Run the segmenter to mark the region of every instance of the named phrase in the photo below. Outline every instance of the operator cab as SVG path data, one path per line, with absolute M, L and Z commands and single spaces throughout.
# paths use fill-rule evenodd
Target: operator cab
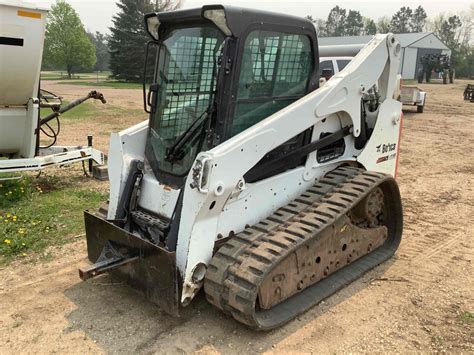
M 181 188 L 198 153 L 209 150 L 273 114 L 318 88 L 318 47 L 315 27 L 310 21 L 291 16 L 218 5 L 212 5 L 197 9 L 183 10 L 166 13 L 152 13 L 145 16 L 147 31 L 153 39 L 148 45 L 145 73 L 144 93 L 145 109 L 151 114 L 145 154 L 155 176 L 161 183 Z M 311 139 L 310 129 L 267 154 L 261 163 L 270 161 L 297 147 L 307 144 Z M 245 177 L 248 182 L 256 181 L 303 164 L 304 160 L 276 164 L 271 170 L 254 168 Z

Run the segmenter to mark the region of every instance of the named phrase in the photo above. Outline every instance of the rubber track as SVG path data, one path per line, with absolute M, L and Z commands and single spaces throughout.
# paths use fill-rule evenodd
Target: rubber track
M 209 264 L 204 283 L 206 297 L 209 302 L 241 322 L 253 328 L 264 330 L 274 328 L 296 317 L 382 262 L 391 257 L 399 246 L 402 232 L 402 215 L 399 189 L 394 179 L 387 175 L 344 166 L 335 170 L 325 176 L 298 198 L 275 212 L 266 219 L 236 235 L 218 250 Z M 393 213 L 392 222 L 394 232 L 387 240 L 384 245 L 279 304 L 269 310 L 258 310 L 258 289 L 266 275 L 281 261 L 319 233 L 333 224 L 378 186 L 387 185 L 384 192 L 391 194 L 389 210 Z

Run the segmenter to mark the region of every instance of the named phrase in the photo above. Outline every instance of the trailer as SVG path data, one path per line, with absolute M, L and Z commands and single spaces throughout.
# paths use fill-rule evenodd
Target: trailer
M 416 106 L 418 113 L 423 113 L 426 100 L 426 93 L 420 88 L 416 86 L 412 85 L 403 85 L 401 89 L 400 101 L 401 101 L 403 105 Z
M 84 161 L 89 161 L 90 171 L 94 162 L 100 165 L 104 164 L 104 154 L 92 147 L 92 137 L 87 137 L 87 146 L 55 146 L 59 130 L 59 126 L 55 129 L 51 124 L 52 119 L 58 121 L 61 114 L 69 110 L 88 99 L 97 99 L 105 103 L 103 95 L 95 91 L 63 107 L 61 97 L 40 89 L 40 74 L 48 9 L 21 1 L 0 1 L 0 173 L 6 173 L 45 169 L 49 167 Z M 50 137 L 53 142 L 44 146 L 40 146 L 41 138 Z M 45 109 L 50 112 L 46 117 L 40 118 Z

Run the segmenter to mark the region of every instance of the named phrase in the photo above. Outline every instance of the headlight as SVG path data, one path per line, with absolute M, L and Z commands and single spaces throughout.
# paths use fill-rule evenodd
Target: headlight
M 158 29 L 159 31 L 160 22 L 157 16 L 155 15 L 150 15 L 152 16 L 146 18 L 146 23 L 147 31 L 151 37 L 155 40 L 159 40 L 159 34 Z
M 208 9 L 210 10 L 205 10 L 203 13 L 203 17 L 211 21 L 227 36 L 231 36 L 233 34 L 232 33 L 228 26 L 224 9 Z

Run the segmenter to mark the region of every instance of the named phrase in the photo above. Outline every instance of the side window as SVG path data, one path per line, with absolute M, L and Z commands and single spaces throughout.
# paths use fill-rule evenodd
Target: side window
M 350 60 L 337 60 L 337 64 L 339 71 L 342 71 L 350 62 Z
M 333 61 L 331 60 L 325 60 L 319 63 L 319 76 L 322 77 L 329 74 L 330 72 L 330 76 L 334 75 L 334 70 Z
M 244 47 L 236 106 L 232 130 L 232 136 L 237 134 L 285 107 L 305 95 L 313 68 L 313 53 L 308 36 L 264 31 L 253 31 L 247 38 Z

